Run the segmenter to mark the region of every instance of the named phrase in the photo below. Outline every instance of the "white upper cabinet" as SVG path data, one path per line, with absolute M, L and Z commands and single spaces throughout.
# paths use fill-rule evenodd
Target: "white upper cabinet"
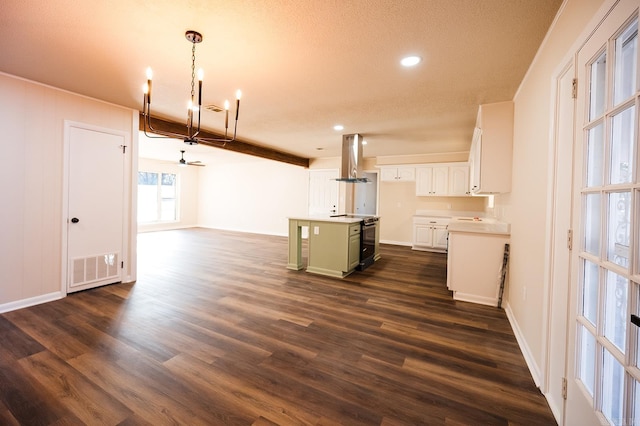
M 383 181 L 415 181 L 415 167 L 403 166 L 385 166 L 381 167 L 380 180 Z
M 448 175 L 449 181 L 448 191 L 448 195 L 453 196 L 466 196 L 470 195 L 469 186 L 469 174 L 470 170 L 468 165 L 464 165 L 460 166 L 453 166 L 449 167 Z
M 449 177 L 448 179 L 449 169 L 447 166 L 436 166 L 422 166 L 416 168 L 416 196 L 447 196 L 449 187 Z
M 467 163 L 438 163 L 440 164 L 425 165 L 416 167 L 416 196 L 469 196 L 469 167 Z
M 473 194 L 487 194 L 506 193 L 511 191 L 512 167 L 513 119 L 513 101 L 481 105 L 479 109 L 476 126 L 469 157 L 470 173 L 470 189 Z

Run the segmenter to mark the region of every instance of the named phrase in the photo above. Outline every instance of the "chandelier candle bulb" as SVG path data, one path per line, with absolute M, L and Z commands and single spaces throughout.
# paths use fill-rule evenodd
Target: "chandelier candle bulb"
M 228 123 L 229 107 L 230 105 L 228 100 L 225 100 L 224 104 L 225 112 L 225 130 L 228 129 Z
M 145 92 L 147 95 L 147 103 L 151 104 L 151 95 L 152 79 L 152 75 L 153 75 L 151 67 L 147 67 L 146 73 L 147 79 L 147 91 Z
M 202 93 L 202 87 L 204 71 L 201 67 L 198 72 L 198 105 L 200 106 L 202 105 L 201 101 Z
M 241 90 L 238 89 L 236 93 L 236 115 L 235 119 L 237 122 L 238 118 L 239 110 L 240 99 L 242 94 Z

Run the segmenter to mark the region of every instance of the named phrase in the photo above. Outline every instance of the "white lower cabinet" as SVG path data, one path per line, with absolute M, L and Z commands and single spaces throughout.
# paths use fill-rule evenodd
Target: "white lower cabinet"
M 416 216 L 413 221 L 413 240 L 412 249 L 417 250 L 443 252 L 447 252 L 448 240 L 448 232 L 447 228 L 450 219 L 441 217 L 422 217 Z
M 500 274 L 504 258 L 504 245 L 509 242 L 509 234 L 499 234 L 460 232 L 453 230 L 450 234 L 447 265 L 447 288 L 453 292 L 453 299 L 493 306 L 498 306 L 500 295 Z

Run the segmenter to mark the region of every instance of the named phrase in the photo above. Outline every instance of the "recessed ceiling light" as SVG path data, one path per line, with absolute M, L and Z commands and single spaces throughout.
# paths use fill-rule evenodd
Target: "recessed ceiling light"
M 406 56 L 408 57 L 404 57 L 401 61 L 401 64 L 406 67 L 411 67 L 416 65 L 422 61 L 422 58 L 418 56 Z
M 338 124 L 333 127 L 334 130 L 339 131 L 344 129 L 344 126 Z

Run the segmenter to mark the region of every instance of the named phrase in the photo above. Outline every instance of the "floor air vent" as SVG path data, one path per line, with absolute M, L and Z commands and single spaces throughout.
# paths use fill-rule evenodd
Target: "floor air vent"
M 71 260 L 72 273 L 71 282 L 71 287 L 73 287 L 112 278 L 116 278 L 120 275 L 118 270 L 119 262 L 119 253 L 109 253 L 100 255 L 82 258 L 75 258 Z

